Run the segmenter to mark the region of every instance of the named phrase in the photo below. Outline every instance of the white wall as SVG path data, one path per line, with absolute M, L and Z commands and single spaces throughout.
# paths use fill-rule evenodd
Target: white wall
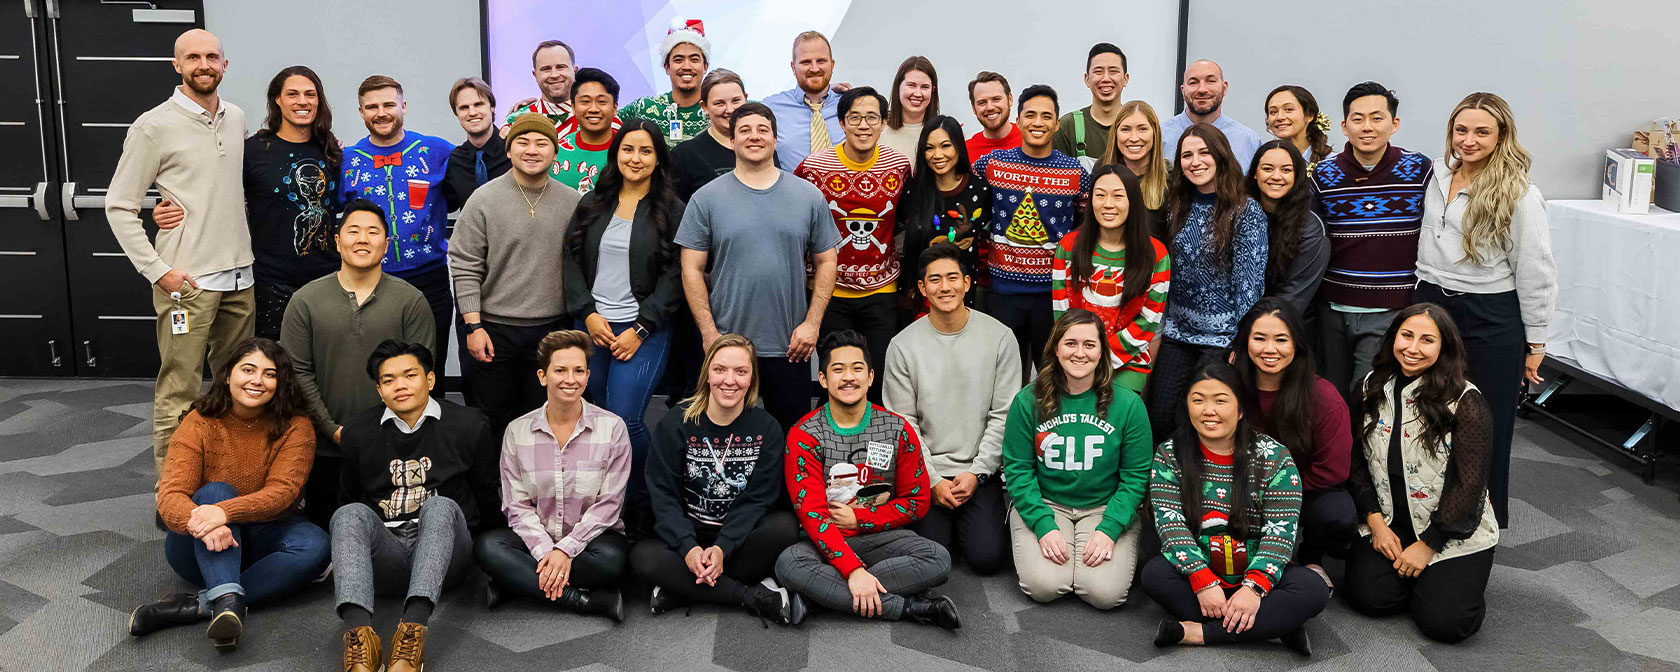
M 284 3 L 260 3 L 247 0 L 205 0 L 205 27 L 221 38 L 231 65 L 221 89 L 223 95 L 247 111 L 249 130 L 257 130 L 266 114 L 265 94 L 268 81 L 282 68 L 299 64 L 310 66 L 322 79 L 335 116 L 334 131 L 346 144 L 367 135 L 355 105 L 357 85 L 370 74 L 386 74 L 403 84 L 408 104 L 405 128 L 459 142 L 465 138 L 447 104 L 447 92 L 457 77 L 482 75 L 479 5 L 475 0 L 288 0 Z
M 1375 79 L 1398 93 L 1402 125 L 1393 143 L 1437 157 L 1444 153 L 1447 116 L 1462 97 L 1477 90 L 1497 93 L 1510 103 L 1517 118 L 1520 140 L 1536 159 L 1531 178 L 1547 198 L 1597 198 L 1605 147 L 1627 147 L 1632 131 L 1658 116 L 1680 116 L 1680 40 L 1673 35 L 1678 16 L 1671 1 L 1631 0 L 1613 3 L 1567 0 L 1538 3 L 1522 0 L 1412 0 L 1402 3 L 1361 0 L 1275 0 L 1261 4 L 1228 0 L 1201 0 L 1190 5 L 1188 59 L 1209 58 L 1221 63 L 1231 84 L 1224 110 L 1263 134 L 1263 96 L 1280 83 L 1300 84 L 1312 92 L 1332 122 L 1331 143 L 1339 149 L 1346 140 L 1339 128 L 1342 95 L 1356 82 Z

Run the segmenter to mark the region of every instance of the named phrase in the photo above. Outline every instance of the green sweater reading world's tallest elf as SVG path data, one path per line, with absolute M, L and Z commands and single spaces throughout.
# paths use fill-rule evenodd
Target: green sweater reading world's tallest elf
M 1017 512 L 1025 523 L 1039 538 L 1058 528 L 1048 501 L 1068 508 L 1085 509 L 1107 506 L 1096 529 L 1112 539 L 1118 539 L 1133 523 L 1146 494 L 1152 457 L 1151 430 L 1143 402 L 1134 392 L 1114 382 L 1107 412 L 1099 414 L 1096 391 L 1061 397 L 1059 414 L 1042 420 L 1037 417 L 1035 391 L 1031 384 L 1016 394 L 1008 414 L 1003 445 L 1003 475 Z

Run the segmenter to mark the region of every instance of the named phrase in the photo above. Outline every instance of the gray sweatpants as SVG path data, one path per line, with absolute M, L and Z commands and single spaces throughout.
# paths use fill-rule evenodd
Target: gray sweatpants
M 408 535 L 386 527 L 380 515 L 363 503 L 346 504 L 335 512 L 331 521 L 334 579 L 337 605 L 353 604 L 373 612 L 375 596 L 423 597 L 436 604 L 443 590 L 459 582 L 472 558 L 472 539 L 463 513 L 454 501 L 445 497 L 432 497 L 420 507 L 417 530 Z
M 881 599 L 883 608 L 879 619 L 897 620 L 903 617 L 904 596 L 918 594 L 944 581 L 951 569 L 950 555 L 944 547 L 909 530 L 893 530 L 847 538 L 847 542 L 852 550 L 888 591 Z M 778 581 L 818 604 L 836 611 L 852 613 L 852 596 L 846 578 L 826 561 L 810 541 L 805 540 L 788 547 L 778 558 L 775 571 Z

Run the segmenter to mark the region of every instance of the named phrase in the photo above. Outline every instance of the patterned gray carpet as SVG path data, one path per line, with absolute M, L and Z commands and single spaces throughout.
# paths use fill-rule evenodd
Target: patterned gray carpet
M 1643 485 L 1633 474 L 1539 425 L 1523 422 L 1518 426 L 1513 473 L 1513 525 L 1502 541 L 1489 591 L 1490 613 L 1481 634 L 1459 646 L 1432 645 L 1404 619 L 1375 620 L 1357 616 L 1337 601 L 1309 626 L 1317 654 L 1306 661 L 1271 644 L 1215 649 L 1154 649 L 1148 641 L 1162 612 L 1139 592 L 1116 613 L 1099 613 L 1072 599 L 1038 606 L 1020 594 L 1010 576 L 980 579 L 960 568 L 944 588 L 962 609 L 965 627 L 955 634 L 907 624 L 872 623 L 830 614 L 816 614 L 798 629 L 764 629 L 745 613 L 707 608 L 650 616 L 642 599 L 633 599 L 627 623 L 617 626 L 516 602 L 489 613 L 475 602 L 480 579 L 447 595 L 434 617 L 428 647 L 429 670 L 846 670 L 1275 670 L 1680 670 L 1680 504 L 1671 488 Z M 254 612 L 239 651 L 216 654 L 198 628 L 181 628 L 134 640 L 124 632 L 128 612 L 138 603 L 187 587 L 163 563 L 162 534 L 152 527 L 149 382 L 0 380 L 0 670 L 334 670 L 340 650 L 330 585 L 314 585 L 287 602 Z M 377 627 L 387 636 L 394 628 L 396 603 L 381 604 Z

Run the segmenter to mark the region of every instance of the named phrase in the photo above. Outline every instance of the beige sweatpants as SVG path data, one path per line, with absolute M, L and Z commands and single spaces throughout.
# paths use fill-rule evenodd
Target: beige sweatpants
M 153 450 L 157 472 L 160 476 L 171 437 L 179 423 L 180 416 L 201 393 L 206 359 L 216 366 L 241 341 L 252 336 L 254 329 L 254 294 L 251 288 L 230 292 L 205 291 L 188 286 L 183 288 L 181 304 L 188 312 L 188 334 L 173 334 L 170 314 L 176 307 L 170 296 L 153 284 L 153 303 L 157 314 L 156 337 L 161 361 L 154 389 Z
M 1137 521 L 1115 541 L 1112 558 L 1094 567 L 1087 567 L 1081 559 L 1086 544 L 1102 519 L 1106 506 L 1082 509 L 1066 507 L 1050 502 L 1045 502 L 1052 510 L 1057 527 L 1071 548 L 1068 561 L 1060 566 L 1042 556 L 1038 538 L 1011 505 L 1009 520 L 1013 556 L 1021 590 L 1037 602 L 1049 602 L 1069 593 L 1075 594 L 1089 604 L 1100 609 L 1111 609 L 1124 603 L 1129 593 L 1137 561 L 1141 521 Z

